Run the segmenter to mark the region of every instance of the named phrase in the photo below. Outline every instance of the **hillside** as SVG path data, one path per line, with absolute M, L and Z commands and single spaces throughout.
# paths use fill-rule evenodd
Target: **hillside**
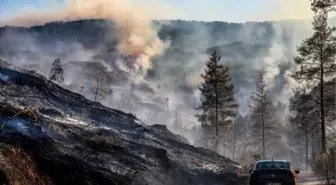
M 5 123 L 0 135 L 2 142 L 0 146 L 0 165 L 2 170 L 0 174 L 1 183 L 34 184 L 120 184 L 133 184 L 164 185 L 179 184 L 183 185 L 220 184 L 241 184 L 244 179 L 237 174 L 238 169 L 237 164 L 228 159 L 209 151 L 186 144 L 186 140 L 172 133 L 164 126 L 158 125 L 146 125 L 132 115 L 124 113 L 118 110 L 107 108 L 98 103 L 93 102 L 80 95 L 64 89 L 57 85 L 49 82 L 45 77 L 31 71 L 23 70 L 2 61 L 0 71 L 1 92 L 0 115 L 1 123 Z
M 247 23 L 208 22 L 186 21 L 178 20 L 176 21 L 155 21 L 159 37 L 165 41 L 169 41 L 170 45 L 163 55 L 153 59 L 152 69 L 148 71 L 146 78 L 150 80 L 161 81 L 168 84 L 195 85 L 191 80 L 200 73 L 204 63 L 207 59 L 206 52 L 209 48 L 226 45 L 228 50 L 220 50 L 223 57 L 223 61 L 230 61 L 236 65 L 241 65 L 247 75 L 246 80 L 255 75 L 255 71 L 248 66 L 244 67 L 245 64 L 252 63 L 252 60 L 263 60 L 263 56 L 267 56 L 270 50 L 265 50 L 263 54 L 258 56 L 258 48 L 253 48 L 254 44 L 272 46 L 276 40 L 279 40 L 279 47 L 288 48 L 291 53 L 295 47 L 293 41 L 302 39 L 310 33 L 306 31 L 307 23 L 301 22 L 292 26 L 292 23 L 255 22 Z M 104 20 L 82 20 L 80 21 L 47 23 L 49 24 L 27 28 L 20 28 L 8 27 L 0 28 L 0 54 L 5 60 L 15 62 L 15 64 L 36 70 L 45 75 L 47 75 L 51 62 L 57 58 L 65 62 L 72 61 L 97 61 L 101 62 L 118 71 L 120 67 L 115 63 L 120 56 L 115 49 L 116 45 L 115 32 L 112 22 Z M 251 43 L 251 46 L 243 47 L 238 53 L 233 43 Z M 241 87 L 245 85 L 238 84 L 243 80 L 237 80 L 236 86 L 242 94 L 246 94 Z M 233 79 L 238 76 L 236 72 L 232 70 Z M 184 81 L 183 76 L 186 73 L 187 82 Z M 230 68 L 232 64 L 228 64 Z M 165 76 L 169 76 L 168 80 Z
M 82 20 L 69 22 L 55 22 L 29 28 L 0 27 L 0 55 L 3 59 L 21 67 L 36 71 L 44 76 L 48 76 L 51 64 L 58 57 L 64 66 L 65 82 L 65 87 L 80 94 L 80 89 L 84 87 L 82 94 L 93 101 L 97 75 L 104 77 L 104 92 L 109 92 L 112 88 L 113 94 L 102 95 L 97 98 L 104 105 L 135 114 L 140 119 L 149 124 L 155 124 L 159 122 L 176 133 L 182 133 L 172 128 L 174 112 L 179 109 L 185 128 L 197 128 L 197 122 L 194 116 L 195 112 L 193 108 L 198 104 L 197 85 L 200 81 L 200 75 L 203 71 L 204 64 L 208 59 L 209 52 L 215 49 L 219 51 L 222 56 L 222 61 L 228 66 L 231 77 L 236 90 L 236 96 L 241 106 L 239 112 L 244 116 L 248 110 L 248 101 L 258 71 L 262 68 L 266 68 L 269 72 L 269 80 L 274 82 L 271 87 L 276 101 L 287 101 L 290 93 L 288 86 L 288 73 L 292 67 L 292 58 L 296 46 L 305 36 L 309 35 L 309 22 L 252 22 L 243 24 L 239 23 L 187 21 L 178 20 L 172 21 L 154 21 L 157 33 L 161 39 L 168 42 L 167 48 L 163 54 L 153 58 L 151 67 L 145 75 L 134 75 L 128 67 L 134 60 L 125 56 L 120 56 L 116 49 L 117 40 L 114 26 L 112 22 L 107 20 Z M 183 134 L 191 143 L 197 145 L 199 134 L 187 132 Z
M 199 97 L 197 86 L 200 82 L 200 76 L 211 51 L 218 50 L 222 57 L 222 62 L 228 66 L 230 75 L 235 89 L 236 99 L 240 105 L 239 112 L 242 116 L 246 116 L 251 93 L 254 89 L 255 81 L 259 70 L 263 69 L 267 72 L 266 79 L 270 84 L 270 90 L 275 102 L 288 104 L 288 98 L 292 95 L 291 80 L 288 75 L 295 66 L 292 59 L 295 54 L 296 46 L 305 38 L 311 34 L 311 28 L 310 21 L 249 22 L 243 23 L 184 21 L 180 20 L 168 21 L 154 21 L 157 33 L 161 39 L 167 43 L 167 48 L 162 55 L 153 58 L 150 69 L 144 74 L 135 74 L 129 67 L 135 60 L 128 56 L 120 56 L 116 49 L 117 44 L 116 31 L 113 22 L 106 20 L 81 20 L 68 22 L 54 22 L 28 28 L 4 27 L 0 29 L 0 57 L 18 66 L 33 70 L 47 77 L 53 61 L 59 57 L 64 68 L 65 86 L 68 90 L 82 94 L 87 99 L 94 100 L 97 87 L 97 77 L 103 78 L 104 82 L 97 100 L 105 106 L 131 113 L 149 125 L 159 124 L 167 126 L 169 130 L 183 135 L 191 144 L 198 145 L 200 136 L 198 130 L 199 124 L 195 118 L 195 107 L 198 103 Z M 175 111 L 180 112 L 183 125 L 187 131 L 175 130 L 173 126 Z M 336 23 L 336 16 L 329 22 Z M 226 150 L 230 151 L 232 146 Z M 231 152 L 227 152 L 228 157 Z

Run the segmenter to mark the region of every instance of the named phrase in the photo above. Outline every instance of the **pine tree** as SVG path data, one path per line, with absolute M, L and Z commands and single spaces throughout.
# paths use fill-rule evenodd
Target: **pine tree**
M 328 14 L 333 6 L 334 0 L 313 0 L 311 6 L 312 4 L 312 9 L 315 13 L 314 17 L 313 26 L 314 34 L 309 38 L 303 41 L 303 43 L 297 48 L 299 56 L 295 57 L 294 62 L 301 68 L 292 75 L 297 81 L 301 83 L 305 82 L 309 87 L 312 85 L 320 84 L 319 89 L 319 100 L 315 99 L 315 101 L 319 104 L 320 110 L 320 119 L 321 141 L 321 145 L 322 153 L 326 153 L 326 129 L 325 110 L 324 85 L 327 80 L 331 77 L 335 75 L 336 69 L 336 39 L 335 34 L 336 28 L 330 28 L 328 25 Z
M 313 11 L 318 11 L 319 9 L 323 9 L 327 11 L 336 11 L 336 7 L 335 9 L 336 4 L 336 0 L 311 0 L 311 6 Z
M 63 69 L 61 63 L 59 59 L 57 59 L 53 62 L 52 67 L 49 74 L 49 80 L 52 81 L 53 81 L 59 84 L 64 83 L 64 74 Z
M 308 167 L 309 161 L 309 153 L 310 133 L 312 133 L 312 129 L 314 125 L 319 121 L 315 119 L 318 118 L 319 111 L 316 108 L 315 104 L 311 99 L 309 94 L 305 92 L 300 89 L 296 89 L 294 92 L 294 96 L 290 99 L 290 110 L 289 121 L 292 126 L 293 124 L 293 128 L 298 131 L 298 132 L 295 137 L 300 137 L 304 134 L 305 148 L 305 157 L 306 167 Z
M 201 114 L 195 115 L 202 124 L 202 128 L 204 129 L 206 138 L 214 143 L 212 147 L 214 151 L 218 150 L 219 138 L 225 144 L 225 139 L 226 133 L 229 133 L 229 129 L 232 125 L 235 117 L 238 105 L 237 104 L 234 97 L 234 88 L 232 84 L 229 83 L 231 79 L 228 73 L 228 67 L 220 64 L 221 56 L 218 55 L 216 51 L 211 55 L 209 60 L 206 65 L 205 73 L 200 75 L 205 81 L 199 85 L 198 88 L 201 92 L 201 105 L 196 109 L 201 110 Z
M 262 158 L 266 160 L 266 146 L 270 152 L 272 143 L 280 140 L 280 136 L 278 132 L 280 122 L 277 118 L 274 104 L 271 98 L 265 82 L 263 76 L 263 72 L 259 73 L 259 78 L 256 84 L 256 92 L 252 93 L 251 98 L 253 102 L 250 106 L 250 119 L 252 123 L 251 128 L 251 137 L 250 142 L 257 150 L 261 149 L 262 153 Z M 259 148 L 255 146 L 261 147 Z

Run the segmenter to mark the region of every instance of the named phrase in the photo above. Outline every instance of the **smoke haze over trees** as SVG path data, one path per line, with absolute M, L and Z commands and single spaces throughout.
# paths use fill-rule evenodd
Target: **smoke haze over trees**
M 262 153 L 258 153 L 263 159 L 267 159 L 271 158 L 276 154 L 274 146 L 280 146 L 277 142 L 281 140 L 281 136 L 279 131 L 281 130 L 281 122 L 277 118 L 277 114 L 274 103 L 271 98 L 267 85 L 264 80 L 264 76 L 263 72 L 260 72 L 259 77 L 256 83 L 256 90 L 251 96 L 252 102 L 250 106 L 250 121 L 252 125 L 250 130 L 251 134 L 249 139 L 251 147 L 253 148 L 254 152 L 262 151 Z
M 172 21 L 153 21 L 153 29 L 167 48 L 159 55 L 152 57 L 151 66 L 145 73 L 134 70 L 135 56 L 126 56 L 120 53 L 118 47 L 119 39 L 116 34 L 118 30 L 117 24 L 110 20 L 81 20 L 69 22 L 54 22 L 43 25 L 26 28 L 20 27 L 0 27 L 0 56 L 16 65 L 34 70 L 47 76 L 55 58 L 61 58 L 64 71 L 64 86 L 102 104 L 134 114 L 146 123 L 151 124 L 163 124 L 176 133 L 183 135 L 193 144 L 198 144 L 204 131 L 194 115 L 198 112 L 193 108 L 199 105 L 200 93 L 196 86 L 202 82 L 200 75 L 204 72 L 205 64 L 210 54 L 216 51 L 224 58 L 219 63 L 229 67 L 228 73 L 234 86 L 234 96 L 239 105 L 237 124 L 237 139 L 236 154 L 237 158 L 241 158 L 245 144 L 243 139 L 248 131 L 260 123 L 255 116 L 251 116 L 249 106 L 252 100 L 250 96 L 256 89 L 255 83 L 259 77 L 259 71 L 264 70 L 263 79 L 268 86 L 269 96 L 272 109 L 268 109 L 278 120 L 278 125 L 287 135 L 291 130 L 292 125 L 288 119 L 289 99 L 293 94 L 292 90 L 297 84 L 289 75 L 296 66 L 293 61 L 293 57 L 297 55 L 296 46 L 313 33 L 309 20 L 302 21 L 252 22 L 245 23 L 209 22 L 176 20 Z M 309 142 L 317 152 L 321 142 L 319 138 L 320 132 L 317 126 L 311 129 L 309 136 L 314 135 Z M 282 135 L 277 150 L 284 148 L 290 153 L 298 149 L 291 146 L 293 140 Z M 231 156 L 233 145 L 232 141 L 228 140 L 225 144 L 225 156 Z M 332 107 L 326 107 L 328 124 L 334 120 Z M 328 21 L 335 25 L 336 20 L 334 16 Z M 109 90 L 113 90 L 113 99 L 109 98 Z M 330 87 L 330 98 L 334 93 Z M 319 87 L 315 86 L 316 90 L 311 92 L 317 92 Z M 305 154 L 299 161 L 305 160 Z M 231 140 L 234 135 L 230 133 Z M 285 158 L 289 156 L 279 156 Z
M 192 143 L 197 143 L 202 133 L 197 119 L 192 116 L 196 113 L 194 109 L 199 103 L 199 94 L 196 87 L 202 80 L 200 76 L 211 53 L 217 49 L 219 55 L 223 56 L 221 63 L 229 68 L 228 72 L 231 77 L 231 82 L 235 87 L 235 97 L 239 106 L 239 112 L 243 117 L 249 114 L 250 93 L 254 91 L 258 73 L 261 69 L 265 70 L 265 81 L 270 82 L 269 91 L 275 102 L 279 101 L 286 104 L 291 93 L 292 80 L 287 76 L 292 66 L 292 59 L 295 49 L 295 40 L 301 41 L 296 35 L 304 36 L 309 27 L 304 21 L 297 24 L 284 22 L 236 23 L 184 21 L 180 20 L 172 21 L 153 21 L 158 31 L 158 35 L 164 42 L 169 41 L 169 46 L 161 56 L 153 58 L 152 65 L 145 76 L 140 77 L 129 68 L 133 61 L 132 57 L 121 56 L 116 49 L 118 40 L 114 36 L 114 23 L 107 20 L 81 20 L 81 21 L 49 23 L 45 25 L 28 28 L 21 28 L 5 27 L 0 29 L 0 53 L 5 59 L 23 67 L 36 70 L 47 76 L 52 65 L 47 61 L 52 61 L 56 58 L 60 58 L 64 67 L 65 86 L 93 100 L 95 99 L 96 79 L 96 74 L 105 79 L 103 86 L 113 88 L 113 98 L 110 102 L 98 97 L 100 102 L 125 111 L 133 113 L 145 122 L 151 124 L 160 123 L 166 125 L 173 130 L 173 118 L 177 109 L 179 113 L 179 119 L 184 129 L 177 132 L 185 136 Z M 238 159 L 242 148 L 240 133 L 249 127 L 249 122 L 245 120 L 237 129 L 238 134 L 237 139 L 236 155 Z M 226 156 L 232 156 L 232 141 L 228 142 L 226 148 Z M 167 110 L 166 97 L 169 97 L 169 110 Z M 229 135 L 233 140 L 233 134 Z

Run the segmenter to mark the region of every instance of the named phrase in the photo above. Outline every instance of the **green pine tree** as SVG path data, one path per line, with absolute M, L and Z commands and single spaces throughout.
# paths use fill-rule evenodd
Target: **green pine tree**
M 325 82 L 335 75 L 336 71 L 336 38 L 335 33 L 336 29 L 335 27 L 331 28 L 328 24 L 328 14 L 331 10 L 335 4 L 334 0 L 312 0 L 312 9 L 315 13 L 314 17 L 313 26 L 314 34 L 310 37 L 303 41 L 303 43 L 298 48 L 298 56 L 294 58 L 294 62 L 299 66 L 299 70 L 294 73 L 293 76 L 299 83 L 306 83 L 309 89 L 310 88 L 315 85 L 319 84 L 319 95 L 313 98 L 320 108 L 320 119 L 321 141 L 321 145 L 322 153 L 326 154 L 326 125 L 325 104 L 326 100 L 324 94 L 325 87 L 324 86 Z
M 197 119 L 202 123 L 202 127 L 204 132 L 205 140 L 210 141 L 206 143 L 214 143 L 208 146 L 217 152 L 219 143 L 220 142 L 225 144 L 225 138 L 231 130 L 230 129 L 234 123 L 238 106 L 234 97 L 234 88 L 230 81 L 231 79 L 228 73 L 228 68 L 222 64 L 220 64 L 221 56 L 220 57 L 215 50 L 206 64 L 206 68 L 204 72 L 201 76 L 205 81 L 199 85 L 198 88 L 201 92 L 201 100 L 200 98 L 201 105 L 196 108 L 202 112 L 196 115 Z
M 272 149 L 272 144 L 280 140 L 279 130 L 280 126 L 279 120 L 277 118 L 276 111 L 274 103 L 271 98 L 266 84 L 263 77 L 264 73 L 262 71 L 259 75 L 259 78 L 256 84 L 256 92 L 252 93 L 251 97 L 252 103 L 250 106 L 250 120 L 252 124 L 251 127 L 251 133 L 250 144 L 257 150 L 262 152 L 261 156 L 265 160 Z M 265 153 L 267 148 L 269 152 Z
M 52 67 L 49 74 L 49 80 L 52 81 L 53 81 L 60 84 L 63 83 L 64 83 L 64 73 L 61 63 L 59 59 L 58 59 L 53 62 Z

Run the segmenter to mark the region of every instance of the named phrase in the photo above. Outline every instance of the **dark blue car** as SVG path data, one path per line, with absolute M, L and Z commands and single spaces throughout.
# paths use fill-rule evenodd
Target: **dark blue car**
M 301 171 L 297 170 L 294 171 L 289 162 L 281 160 L 260 160 L 262 161 L 257 161 L 257 162 L 253 170 L 250 171 L 250 175 L 249 184 L 252 185 L 297 185 L 297 175 Z

